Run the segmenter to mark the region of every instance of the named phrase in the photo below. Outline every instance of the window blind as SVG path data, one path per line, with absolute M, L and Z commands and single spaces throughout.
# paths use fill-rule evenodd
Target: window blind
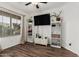
M 17 15 L 12 14 L 4 11 L 0 10 L 0 15 L 1 15 L 13 18 L 17 19 L 21 19 L 21 17 Z

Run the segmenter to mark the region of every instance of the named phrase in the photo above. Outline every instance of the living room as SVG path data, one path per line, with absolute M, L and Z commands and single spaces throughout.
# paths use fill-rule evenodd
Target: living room
M 78 17 L 79 9 L 79 2 L 0 2 L 0 56 L 3 57 L 78 57 L 79 55 L 79 47 L 78 49 L 79 41 L 79 33 L 78 24 L 79 15 Z M 42 55 L 41 53 L 42 51 Z

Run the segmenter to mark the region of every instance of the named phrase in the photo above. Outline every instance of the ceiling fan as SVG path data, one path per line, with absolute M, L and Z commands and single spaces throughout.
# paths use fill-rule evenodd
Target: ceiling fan
M 31 4 L 35 4 L 37 9 L 39 9 L 39 4 L 38 6 L 39 3 L 46 4 L 48 3 L 46 2 L 29 2 L 24 5 L 27 6 Z

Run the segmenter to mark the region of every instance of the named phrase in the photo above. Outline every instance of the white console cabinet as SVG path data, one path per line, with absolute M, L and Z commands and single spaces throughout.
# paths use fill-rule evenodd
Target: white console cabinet
M 35 38 L 34 41 L 35 45 L 36 44 L 46 45 L 46 47 L 48 43 L 48 39 L 46 38 L 47 39 L 43 38 Z

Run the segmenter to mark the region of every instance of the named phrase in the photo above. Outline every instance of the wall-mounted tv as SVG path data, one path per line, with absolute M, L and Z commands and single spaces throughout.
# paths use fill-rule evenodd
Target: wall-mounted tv
M 34 16 L 34 25 L 37 26 L 46 25 L 50 25 L 50 14 L 44 14 L 42 15 Z

